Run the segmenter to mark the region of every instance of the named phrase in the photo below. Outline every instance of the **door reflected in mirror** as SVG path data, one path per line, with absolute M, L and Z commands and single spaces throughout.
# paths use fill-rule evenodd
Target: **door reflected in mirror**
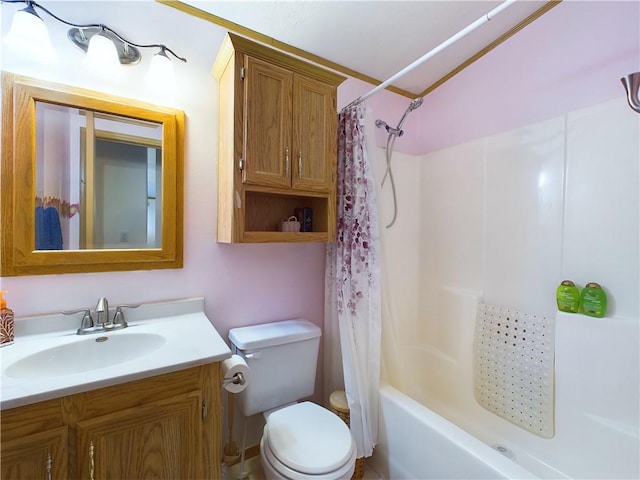
M 36 169 L 35 250 L 130 249 L 160 248 L 162 236 L 162 124 L 37 101 L 36 106 Z
M 0 179 L 1 188 L 0 215 L 0 276 L 7 276 L 183 268 L 183 188 L 184 112 L 135 100 L 2 72 L 2 141 Z

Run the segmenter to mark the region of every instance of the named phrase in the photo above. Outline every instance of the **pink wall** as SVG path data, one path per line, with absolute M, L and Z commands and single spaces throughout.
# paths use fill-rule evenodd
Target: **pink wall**
M 395 151 L 419 155 L 556 116 L 568 111 L 625 95 L 619 79 L 626 74 L 640 70 L 640 1 L 578 1 L 566 0 L 456 76 L 426 96 L 424 104 L 409 115 L 404 124 L 404 135 L 395 142 Z M 365 101 L 376 117 L 395 127 L 411 100 L 384 90 Z M 371 85 L 351 78 L 339 88 L 339 108 L 372 89 Z M 384 148 L 387 136 L 383 129 L 377 128 L 375 132 L 377 146 Z M 429 62 L 439 62 L 436 55 Z
M 623 75 L 640 70 L 640 2 L 634 1 L 625 2 L 609 1 L 594 2 L 566 0 L 426 97 L 423 106 L 415 112 L 419 118 L 420 140 L 416 150 L 426 153 L 495 133 L 509 130 L 556 116 L 568 111 L 625 95 L 620 79 Z
M 218 96 L 216 82 L 210 72 L 225 31 L 213 25 L 152 1 L 126 3 L 128 15 L 124 16 L 109 2 L 94 1 L 89 12 L 85 2 L 54 2 L 50 7 L 53 12 L 72 21 L 81 22 L 97 19 L 142 42 L 161 42 L 188 58 L 188 63 L 175 65 L 180 88 L 176 92 L 154 91 L 144 83 L 147 58 L 138 66 L 126 69 L 123 80 L 110 80 L 93 76 L 82 65 L 82 53 L 66 39 L 66 29 L 52 22 L 47 23 L 58 58 L 50 65 L 41 65 L 3 48 L 1 59 L 3 69 L 59 83 L 63 83 L 179 108 L 186 113 L 184 227 L 184 268 L 175 270 L 53 275 L 0 278 L 0 287 L 9 291 L 5 297 L 17 318 L 84 307 L 94 308 L 99 297 L 106 296 L 111 305 L 157 301 L 197 296 L 204 296 L 206 313 L 225 341 L 229 328 L 296 317 L 305 318 L 318 325 L 322 326 L 324 302 L 324 244 L 227 245 L 216 243 Z M 7 32 L 13 12 L 19 7 L 2 3 L 2 36 Z M 140 22 L 140 18 L 153 17 L 154 22 Z M 193 39 L 204 39 L 200 44 Z

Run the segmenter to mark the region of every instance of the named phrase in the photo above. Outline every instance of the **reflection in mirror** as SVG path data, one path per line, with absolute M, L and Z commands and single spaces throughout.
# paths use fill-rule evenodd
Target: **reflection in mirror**
M 162 192 L 162 124 L 36 101 L 36 179 L 35 250 L 58 250 L 160 248 L 161 244 L 162 218 L 161 214 Z
M 183 175 L 184 115 L 182 111 L 106 94 L 2 72 L 2 129 L 0 222 L 2 226 L 0 246 L 0 276 L 182 268 L 183 262 Z

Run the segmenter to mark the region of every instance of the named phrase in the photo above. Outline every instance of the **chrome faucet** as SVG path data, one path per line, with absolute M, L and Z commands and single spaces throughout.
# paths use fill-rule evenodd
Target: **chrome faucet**
M 95 320 L 88 308 L 62 312 L 63 314 L 68 315 L 79 313 L 83 313 L 81 324 L 77 331 L 77 335 L 82 335 L 96 333 L 101 333 L 126 328 L 128 325 L 125 319 L 123 309 L 128 308 L 135 308 L 140 305 L 121 305 L 117 307 L 112 321 L 109 318 L 109 308 L 107 299 L 101 296 L 94 310 Z
M 106 329 L 111 326 L 111 322 L 109 318 L 109 308 L 107 299 L 105 297 L 101 297 L 98 302 L 95 308 L 95 313 L 96 317 L 95 322 L 95 329 Z

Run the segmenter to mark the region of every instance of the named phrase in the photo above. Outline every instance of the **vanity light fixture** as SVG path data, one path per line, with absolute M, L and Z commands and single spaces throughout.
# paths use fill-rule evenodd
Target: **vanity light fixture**
M 73 28 L 68 31 L 68 38 L 96 62 L 110 62 L 109 58 L 122 65 L 131 65 L 139 63 L 142 57 L 139 49 L 150 48 L 156 48 L 160 50 L 152 59 L 152 65 L 157 62 L 156 57 L 162 57 L 159 62 L 164 63 L 162 71 L 172 70 L 172 65 L 168 54 L 183 62 L 188 61 L 183 57 L 179 56 L 165 45 L 159 44 L 136 44 L 124 38 L 108 26 L 101 24 L 74 24 L 59 17 L 43 6 L 32 0 L 0 0 L 3 3 L 23 3 L 27 6 L 15 14 L 5 41 L 22 46 L 28 40 L 32 43 L 39 44 L 41 48 L 50 44 L 46 25 L 35 9 L 39 9 L 58 21 Z
M 51 44 L 46 26 L 31 4 L 27 4 L 25 8 L 17 12 L 13 17 L 10 29 L 4 40 L 6 44 L 31 56 L 37 56 L 45 59 L 53 54 L 53 48 Z

